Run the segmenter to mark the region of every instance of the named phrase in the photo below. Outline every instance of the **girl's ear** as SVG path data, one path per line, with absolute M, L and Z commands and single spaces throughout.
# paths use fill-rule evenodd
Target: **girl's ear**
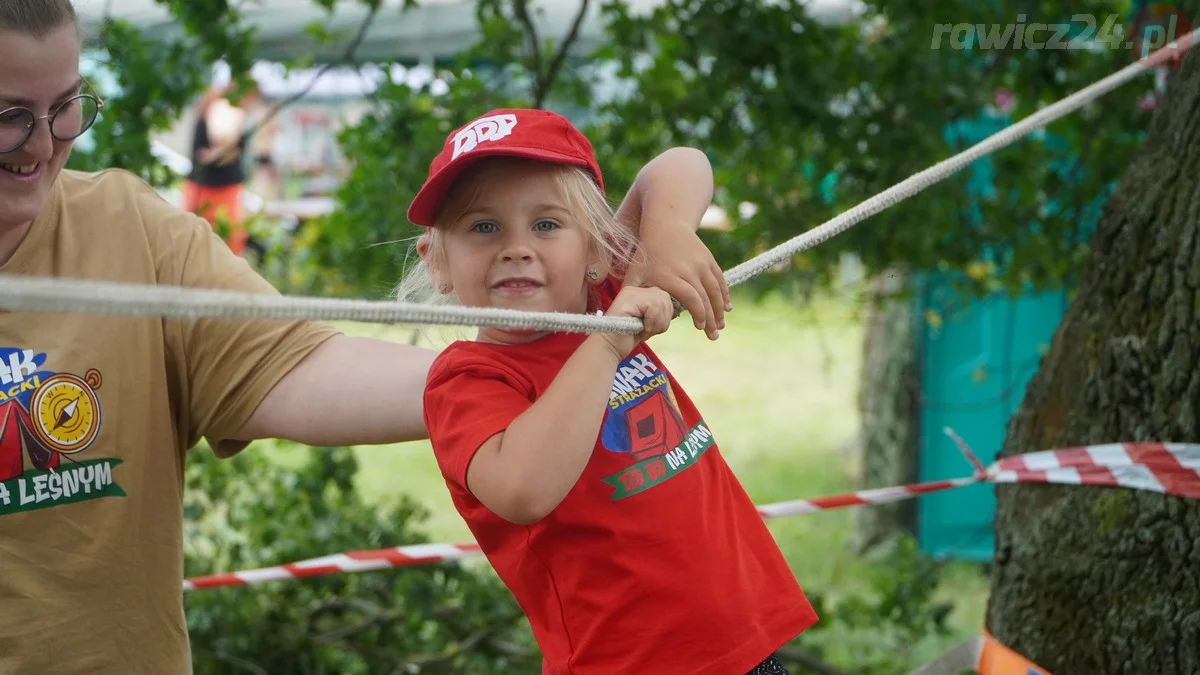
M 416 243 L 416 250 L 429 275 L 431 281 L 437 292 L 444 295 L 450 293 L 453 289 L 452 285 L 444 279 L 441 270 L 439 256 L 430 254 L 432 241 L 429 233 L 418 236 Z
M 587 283 L 597 286 L 604 282 L 612 272 L 612 268 L 607 256 L 598 255 L 593 253 L 589 258 L 585 276 Z

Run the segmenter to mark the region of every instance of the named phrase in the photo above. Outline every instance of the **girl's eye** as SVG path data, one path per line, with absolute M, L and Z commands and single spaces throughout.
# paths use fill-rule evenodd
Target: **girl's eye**
M 489 221 L 482 221 L 473 225 L 472 231 L 486 234 L 489 233 L 493 233 L 499 229 L 496 224 Z
M 534 230 L 542 232 L 548 232 L 560 227 L 556 222 L 549 220 L 542 220 L 535 223 Z

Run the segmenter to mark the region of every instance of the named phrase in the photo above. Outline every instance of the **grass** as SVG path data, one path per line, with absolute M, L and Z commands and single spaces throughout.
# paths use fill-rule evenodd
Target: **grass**
M 738 295 L 719 341 L 710 342 L 683 317 L 650 343 L 696 403 L 715 434 L 718 445 L 756 504 L 841 493 L 854 489 L 858 463 L 851 449 L 859 422 L 856 407 L 857 387 L 861 357 L 862 326 L 849 307 L 828 299 L 803 307 L 775 296 L 758 303 Z M 770 528 L 803 586 L 820 591 L 862 589 L 874 563 L 861 559 L 850 550 L 854 515 L 852 508 L 770 520 Z M 382 503 L 404 492 L 425 504 L 432 514 L 425 527 L 436 541 L 471 541 L 470 533 L 452 506 L 427 442 L 356 448 L 361 465 L 359 483 L 365 497 Z M 922 647 L 931 659 L 956 641 L 979 633 L 987 584 L 972 565 L 950 565 L 943 593 L 961 603 L 951 620 L 957 635 Z M 408 342 L 412 329 L 344 324 L 346 332 Z

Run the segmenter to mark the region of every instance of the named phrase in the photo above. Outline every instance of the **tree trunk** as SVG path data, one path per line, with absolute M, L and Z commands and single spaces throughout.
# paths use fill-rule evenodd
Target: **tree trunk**
M 1193 48 L 1154 117 L 1140 154 L 1105 207 L 1077 293 L 1020 408 L 1010 422 L 1003 455 L 1080 445 L 1128 441 L 1200 442 L 1200 70 L 1200 48 Z M 1056 675 L 1188 675 L 1200 673 L 1200 501 L 1123 488 L 1029 485 L 997 486 L 996 547 L 986 625 L 996 638 Z
M 917 471 L 917 388 L 912 303 L 906 299 L 895 300 L 887 297 L 907 289 L 910 277 L 901 270 L 889 270 L 871 281 L 868 291 L 871 297 L 862 353 L 863 357 L 860 379 L 859 408 L 861 419 L 858 447 L 861 459 L 859 488 L 877 488 L 915 482 Z M 897 536 L 913 532 L 915 525 L 915 502 L 901 501 L 856 510 L 856 535 L 852 545 L 859 553 Z

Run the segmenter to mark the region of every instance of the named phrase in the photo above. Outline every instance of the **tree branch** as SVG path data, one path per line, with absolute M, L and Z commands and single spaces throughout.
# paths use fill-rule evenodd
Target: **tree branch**
M 375 617 L 382 613 L 379 606 L 361 599 L 351 597 L 347 598 L 333 598 L 322 602 L 308 611 L 305 619 L 307 632 L 311 634 L 316 633 L 318 620 L 325 615 L 331 614 L 336 615 L 339 620 L 349 611 L 356 610 L 369 617 Z
M 796 662 L 802 667 L 818 675 L 848 675 L 846 672 L 802 650 L 794 648 L 782 647 L 776 651 L 777 657 L 781 659 Z
M 340 57 L 323 64 L 305 88 L 301 91 L 279 102 L 269 110 L 267 114 L 253 127 L 243 135 L 243 139 L 250 139 L 279 114 L 283 108 L 305 97 L 316 85 L 319 80 L 332 68 L 351 62 L 362 43 L 370 27 L 382 6 L 382 2 L 370 2 L 369 11 L 346 49 Z
M 802 301 L 812 319 L 812 323 L 817 341 L 818 348 L 821 353 L 822 365 L 821 369 L 827 382 L 831 384 L 835 357 L 823 328 L 820 314 L 813 304 L 813 293 L 811 287 L 805 291 L 806 296 Z
M 590 4 L 590 0 L 582 0 L 581 5 L 566 36 L 551 60 L 548 67 L 543 71 L 540 39 L 535 25 L 529 13 L 527 0 L 514 0 L 513 4 L 515 16 L 524 27 L 531 46 L 530 68 L 534 71 L 533 100 L 533 108 L 541 108 L 563 64 L 571 46 L 575 41 Z
M 540 107 L 540 102 L 544 90 L 541 60 L 541 50 L 540 39 L 535 25 L 528 11 L 528 0 L 514 0 L 513 4 L 515 13 L 518 20 L 524 27 L 530 44 L 530 52 L 531 68 L 534 73 L 534 86 L 533 93 L 535 102 L 534 107 Z
M 533 652 L 517 645 L 513 644 L 493 635 L 489 637 L 487 641 L 490 646 L 498 652 L 510 656 L 525 658 L 533 656 Z
M 447 663 L 462 654 L 473 649 L 493 632 L 491 628 L 478 630 L 462 641 L 440 653 L 417 655 L 398 665 L 396 669 L 392 671 L 392 675 L 400 675 L 411 672 L 414 666 L 419 669 L 425 667 Z
M 322 633 L 313 635 L 313 642 L 317 644 L 326 644 L 336 642 L 350 637 L 367 629 L 401 620 L 406 614 L 402 611 L 397 610 L 392 612 L 376 612 L 370 615 L 360 622 L 349 626 L 344 626 Z
M 569 31 L 542 79 L 542 85 L 535 95 L 534 107 L 540 108 L 552 84 L 563 64 L 567 54 L 572 44 L 576 39 L 583 20 L 586 15 L 591 0 L 582 0 L 579 12 L 576 15 Z
M 213 649 L 205 649 L 201 647 L 194 647 L 195 651 L 208 654 L 227 666 L 233 666 L 252 675 L 269 675 L 268 671 L 253 663 L 227 653 L 219 645 L 215 645 Z
M 349 597 L 347 598 L 333 598 L 326 600 L 309 610 L 307 618 L 310 623 L 321 615 L 342 610 L 355 609 L 367 614 L 374 614 L 379 612 L 379 606 L 358 598 Z

